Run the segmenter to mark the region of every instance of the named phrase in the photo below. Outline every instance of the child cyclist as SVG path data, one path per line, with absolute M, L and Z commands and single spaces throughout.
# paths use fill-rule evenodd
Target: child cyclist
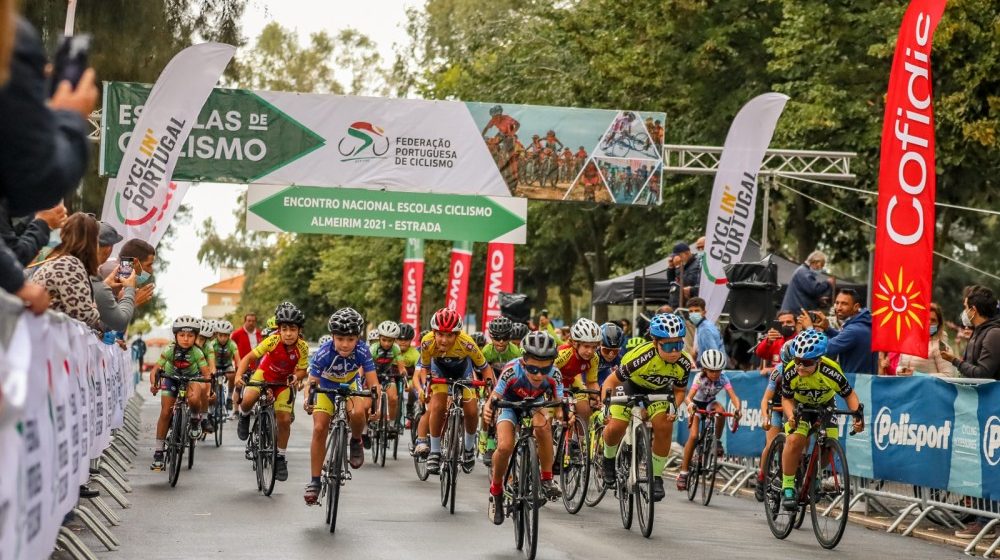
M 681 468 L 676 483 L 678 490 L 687 490 L 688 468 L 698 438 L 700 419 L 694 412 L 698 409 L 723 411 L 722 405 L 715 400 L 719 393 L 725 390 L 735 407 L 734 414 L 739 415 L 741 408 L 741 403 L 734 390 L 729 378 L 721 371 L 726 367 L 728 360 L 724 353 L 716 349 L 708 349 L 699 356 L 703 371 L 696 376 L 685 399 L 690 420 L 688 440 L 685 445 Z M 717 422 L 715 427 L 716 437 L 720 438 L 725 422 Z M 720 444 L 717 451 L 721 455 L 723 450 Z
M 396 344 L 399 346 L 404 366 L 407 372 L 407 379 L 412 379 L 416 365 L 419 360 L 419 352 L 413 344 L 413 340 L 416 335 L 414 327 L 407 323 L 399 323 L 400 333 Z M 411 383 L 407 382 L 406 409 L 405 414 L 406 424 L 405 428 L 409 429 L 413 414 L 416 401 L 416 392 L 413 388 Z
M 511 336 L 514 324 L 509 318 L 501 315 L 492 320 L 487 327 L 491 341 L 482 350 L 484 357 L 496 373 L 502 371 L 507 363 L 522 356 L 523 350 L 511 343 Z M 495 437 L 491 434 L 486 421 L 482 418 L 479 434 L 479 450 L 483 457 L 483 463 L 487 466 L 491 465 L 492 456 L 496 447 Z
M 368 344 L 360 340 L 365 323 L 363 317 L 352 308 L 343 308 L 331 314 L 327 326 L 333 338 L 322 345 L 310 362 L 309 369 L 310 382 L 307 386 L 307 392 L 315 385 L 323 389 L 329 389 L 339 384 L 350 385 L 353 390 L 361 390 L 359 371 L 363 373 L 365 384 L 371 388 L 380 388 Z M 304 499 L 309 506 L 317 502 L 321 486 L 320 478 L 325 457 L 330 420 L 334 413 L 333 401 L 325 394 L 319 393 L 313 407 L 308 406 L 310 395 L 306 394 L 306 412 L 313 415 L 313 430 L 310 454 L 311 460 L 311 479 L 305 490 Z M 353 396 L 346 400 L 347 411 L 352 437 L 350 441 L 349 464 L 356 470 L 364 464 L 364 453 L 361 436 L 367 421 L 367 415 L 371 405 L 371 399 Z
M 240 360 L 236 375 L 236 385 L 241 388 L 246 385 L 245 376 L 252 360 L 258 360 L 257 369 L 249 380 L 255 382 L 283 383 L 288 386 L 274 390 L 274 407 L 277 432 L 277 460 L 275 464 L 275 479 L 281 481 L 287 480 L 288 474 L 285 453 L 290 435 L 293 404 L 288 402 L 288 395 L 284 392 L 306 376 L 309 349 L 307 343 L 300 335 L 305 319 L 304 313 L 292 305 L 283 304 L 276 309 L 275 318 L 278 331 L 267 338 Z M 261 393 L 261 387 L 245 386 L 238 410 L 240 414 L 237 430 L 238 439 L 245 441 L 249 437 L 250 414 Z
M 226 397 L 226 410 L 235 412 L 233 405 L 232 398 L 236 369 L 236 364 L 240 362 L 241 357 L 235 342 L 230 339 L 233 331 L 233 326 L 228 320 L 216 321 L 215 338 L 208 343 L 207 350 L 215 358 L 215 373 L 226 373 L 228 393 Z M 221 398 L 220 394 L 217 398 Z
M 503 523 L 504 516 L 503 497 L 503 480 L 514 447 L 519 420 L 515 412 L 510 409 L 495 411 L 492 404 L 495 399 L 510 401 L 527 401 L 544 398 L 547 394 L 555 400 L 564 397 L 558 370 L 554 366 L 557 350 L 555 340 L 545 331 L 534 331 L 525 336 L 522 344 L 523 356 L 507 364 L 483 410 L 484 419 L 491 424 L 496 417 L 497 450 L 495 450 L 491 476 L 488 515 L 493 523 L 499 525 Z M 548 499 L 557 499 L 562 494 L 554 481 L 552 472 L 554 456 L 551 422 L 548 417 L 549 409 L 539 409 L 534 412 L 533 424 L 537 445 L 542 489 Z
M 407 371 L 400 347 L 396 343 L 401 334 L 400 326 L 396 322 L 387 320 L 379 324 L 376 330 L 379 336 L 377 344 L 370 348 L 372 357 L 378 377 L 379 383 L 385 391 L 388 402 L 388 411 L 390 422 L 395 420 L 399 402 L 399 394 L 396 387 L 396 383 L 390 381 L 389 376 L 394 372 L 402 377 L 404 384 L 407 377 Z
M 763 428 L 765 432 L 765 445 L 761 457 L 755 492 L 755 497 L 759 503 L 765 500 L 765 488 L 764 484 L 767 453 L 772 442 L 782 430 L 784 424 L 781 399 L 783 385 L 782 381 L 785 367 L 793 360 L 792 355 L 793 338 L 786 341 L 782 346 L 779 353 L 779 365 L 771 371 L 768 383 L 763 396 L 760 409 L 763 417 Z
M 172 376 L 197 377 L 210 375 L 211 371 L 204 354 L 195 344 L 197 334 L 201 327 L 201 319 L 189 316 L 182 316 L 175 319 L 172 326 L 175 341 L 165 348 L 150 375 L 150 390 L 153 395 L 161 394 L 161 409 L 156 428 L 156 445 L 151 470 L 164 470 L 164 450 L 166 435 L 170 424 L 178 387 L 173 379 L 158 379 L 161 371 Z M 193 383 L 187 389 L 188 404 L 192 411 L 204 413 L 207 409 L 210 389 L 209 384 Z M 200 427 L 194 419 L 192 423 L 193 435 L 200 435 Z
M 597 382 L 599 361 L 597 351 L 602 337 L 600 327 L 590 319 L 580 318 L 572 325 L 569 335 L 570 341 L 560 346 L 555 365 L 561 373 L 563 386 L 567 391 L 571 389 L 589 389 L 595 391 L 600 390 Z M 597 399 L 579 392 L 576 396 L 575 413 L 586 423 L 590 421 L 592 408 L 589 401 Z

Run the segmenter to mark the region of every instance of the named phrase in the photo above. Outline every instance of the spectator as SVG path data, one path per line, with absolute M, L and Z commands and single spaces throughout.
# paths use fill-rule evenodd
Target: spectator
M 262 340 L 262 333 L 257 327 L 257 317 L 255 313 L 248 313 L 244 315 L 244 322 L 242 326 L 234 331 L 231 336 L 231 340 L 236 343 L 240 356 L 247 356 Z
M 139 308 L 147 303 L 152 299 L 155 285 L 152 281 L 156 255 L 155 248 L 147 242 L 140 239 L 131 239 L 123 244 L 119 253 L 119 258 L 134 258 L 134 268 L 136 275 L 136 292 L 135 307 Z M 112 261 L 112 269 L 117 269 L 117 261 Z
M 61 232 L 61 243 L 57 245 L 48 258 L 32 270 L 32 280 L 45 288 L 49 294 L 52 309 L 62 312 L 100 331 L 104 330 L 95 300 L 90 276 L 96 274 L 98 263 L 98 246 L 99 224 L 93 216 L 81 213 L 74 213 L 67 221 Z
M 131 346 L 133 359 L 138 361 L 140 370 L 141 372 L 144 367 L 144 360 L 147 350 L 147 346 L 141 334 L 136 337 Z
M 546 309 L 542 309 L 539 313 L 537 322 L 538 330 L 546 332 L 552 336 L 556 340 L 557 344 L 561 344 L 562 337 L 560 333 L 551 322 L 549 318 L 549 311 Z
M 705 317 L 706 305 L 705 300 L 699 297 L 693 297 L 688 300 L 688 320 L 695 328 L 695 355 L 700 356 L 705 352 L 712 349 L 719 350 L 725 354 L 726 350 L 719 330 L 714 322 Z
M 944 329 L 943 313 L 937 303 L 931 303 L 929 317 L 930 338 L 927 358 L 904 354 L 899 355 L 893 372 L 897 375 L 911 375 L 915 372 L 925 373 L 942 377 L 949 377 L 955 375 L 955 370 L 951 363 L 942 356 L 943 350 L 953 354 L 952 348 L 948 345 Z
M 128 277 L 118 280 L 118 268 L 116 267 L 104 279 L 95 274 L 91 276 L 94 296 L 101 321 L 108 329 L 123 333 L 132 320 L 136 303 L 136 272 L 134 268 Z M 98 262 L 105 262 L 112 252 L 113 246 L 122 241 L 123 237 L 110 225 L 100 221 L 98 240 Z M 118 292 L 117 299 L 114 291 Z
M 685 243 L 679 242 L 673 248 L 667 273 L 667 282 L 677 283 L 684 287 L 679 291 L 671 290 L 670 305 L 675 308 L 682 307 L 689 297 L 698 295 L 701 272 L 699 261 L 693 257 L 690 247 Z
M 974 285 L 966 288 L 962 318 L 963 325 L 973 327 L 972 335 L 962 357 L 958 358 L 948 350 L 940 352 L 942 357 L 956 367 L 961 375 L 967 377 L 1000 380 L 1000 328 L 1000 317 L 998 317 L 997 298 L 989 288 Z
M 633 336 L 631 325 L 631 321 L 627 318 L 623 318 L 618 321 L 619 326 L 622 328 L 626 340 L 632 336 Z
M 808 257 L 805 263 L 799 266 L 794 273 L 786 289 L 781 308 L 798 312 L 802 310 L 817 310 L 826 306 L 822 300 L 831 292 L 835 279 L 823 273 L 827 258 L 825 254 L 820 251 L 814 251 Z
M 22 266 L 26 266 L 34 260 L 42 248 L 46 246 L 49 241 L 51 231 L 61 228 L 66 219 L 66 207 L 60 202 L 57 206 L 36 213 L 34 219 L 19 226 L 15 225 L 5 203 L 0 203 L 0 238 L 13 252 Z
M 878 370 L 878 354 L 871 352 L 872 317 L 869 309 L 862 308 L 859 296 L 854 289 L 845 288 L 838 291 L 834 306 L 836 316 L 841 326 L 841 330 L 833 329 L 825 316 L 818 315 L 819 323 L 814 322 L 810 313 L 805 311 L 798 318 L 804 328 L 816 328 L 825 332 L 829 338 L 828 354 L 838 360 L 844 371 L 863 374 L 876 374 Z
M 758 343 L 754 350 L 755 355 L 761 360 L 761 373 L 768 373 L 773 368 L 780 364 L 780 351 L 785 342 L 792 339 L 796 336 L 796 321 L 795 314 L 790 310 L 783 309 L 777 313 L 776 319 L 777 324 L 767 331 L 764 338 Z

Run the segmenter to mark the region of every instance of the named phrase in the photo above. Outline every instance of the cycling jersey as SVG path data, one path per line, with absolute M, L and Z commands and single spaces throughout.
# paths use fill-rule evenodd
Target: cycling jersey
M 162 352 L 157 364 L 166 374 L 174 376 L 195 377 L 200 376 L 202 367 L 208 367 L 208 363 L 204 353 L 196 346 L 186 349 L 181 348 L 175 343 L 171 343 Z
M 486 346 L 481 350 L 488 364 L 506 364 L 512 360 L 523 355 L 523 351 L 513 344 L 508 342 L 507 348 L 502 353 L 496 350 L 492 342 Z
M 401 352 L 397 344 L 393 343 L 389 349 L 384 349 L 380 344 L 376 344 L 370 347 L 371 356 L 374 363 L 376 372 L 381 376 L 388 375 L 396 364 L 400 361 Z
M 363 340 L 358 342 L 353 352 L 347 357 L 341 356 L 336 350 L 332 341 L 322 344 L 310 361 L 309 368 L 309 375 L 319 382 L 321 388 L 331 388 L 336 384 L 350 384 L 358 378 L 359 370 L 363 372 L 375 371 L 375 366 L 368 346 Z
M 235 371 L 234 358 L 238 352 L 236 344 L 230 338 L 225 345 L 219 344 L 218 340 L 214 339 L 207 344 L 208 351 L 214 355 L 216 364 L 216 371 L 223 372 Z
M 419 359 L 420 355 L 419 351 L 416 347 L 411 345 L 406 352 L 402 352 L 401 357 L 404 365 L 411 374 Z
M 622 356 L 622 351 L 618 352 L 613 360 L 609 362 L 605 360 L 602 354 L 598 350 L 597 355 L 599 359 L 597 376 L 599 385 L 603 385 L 604 381 L 608 378 L 615 368 L 620 367 Z
M 476 372 L 483 372 L 488 366 L 487 361 L 471 336 L 464 332 L 460 332 L 455 342 L 450 348 L 442 349 L 437 346 L 433 331 L 425 334 L 421 341 L 420 348 L 420 359 L 417 367 L 429 368 L 432 360 L 438 360 L 446 364 L 457 364 L 467 359 L 471 361 Z
M 843 373 L 838 363 L 824 355 L 817 365 L 816 371 L 810 375 L 804 376 L 798 374 L 795 362 L 791 362 L 785 366 L 782 378 L 782 397 L 813 407 L 818 407 L 831 403 L 837 394 L 845 398 L 851 394 L 853 390 Z
M 781 406 L 783 383 L 783 376 L 785 364 L 779 364 L 779 367 L 775 367 L 771 372 L 769 376 L 768 384 L 766 389 L 772 391 L 772 397 L 771 404 L 774 409 L 780 410 Z
M 714 381 L 709 378 L 702 372 L 695 377 L 691 387 L 695 392 L 692 400 L 698 403 L 708 403 L 714 401 L 719 393 L 723 391 L 732 389 L 731 381 L 725 373 L 721 373 L 718 379 Z
M 570 343 L 566 343 L 559 347 L 558 355 L 555 360 L 555 365 L 562 374 L 562 382 L 565 387 L 573 386 L 577 378 L 580 377 L 582 384 L 596 384 L 598 379 L 598 361 L 597 352 L 587 361 L 582 360 Z
M 674 388 L 685 388 L 694 362 L 690 355 L 686 352 L 681 352 L 681 356 L 676 363 L 667 363 L 660 358 L 654 342 L 647 342 L 632 349 L 622 359 L 622 363 L 618 370 L 617 377 L 622 382 L 628 381 L 634 387 L 646 392 L 656 392 Z
M 487 130 L 492 127 L 496 127 L 503 135 L 510 136 L 514 134 L 519 127 L 519 122 L 510 115 L 502 115 L 493 116 L 487 124 L 485 130 Z
M 516 360 L 509 363 L 500 376 L 494 391 L 504 400 L 511 401 L 533 400 L 548 394 L 553 395 L 555 399 L 561 399 L 563 395 L 563 385 L 559 382 L 558 369 L 553 368 L 551 373 L 542 378 L 542 382 L 537 387 L 531 384 L 521 360 Z
M 264 340 L 255 348 L 251 352 L 254 357 L 260 360 L 258 370 L 263 371 L 265 382 L 280 383 L 285 381 L 287 377 L 299 369 L 306 369 L 308 365 L 308 357 L 309 351 L 307 342 L 300 338 L 290 347 L 281 342 L 280 334 L 273 334 Z

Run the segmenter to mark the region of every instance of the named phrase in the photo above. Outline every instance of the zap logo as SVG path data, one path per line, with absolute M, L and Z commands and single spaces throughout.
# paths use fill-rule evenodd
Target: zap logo
M 347 130 L 347 136 L 343 137 L 338 144 L 338 151 L 343 157 L 342 162 L 367 160 L 384 158 L 389 150 L 389 140 L 384 129 L 369 122 L 359 121 L 350 125 Z
M 913 279 L 909 280 L 908 284 L 904 284 L 905 280 L 902 266 L 898 272 L 897 282 L 893 283 L 892 279 L 887 274 L 883 274 L 882 280 L 878 282 L 875 297 L 882 304 L 872 312 L 873 320 L 881 316 L 881 321 L 877 327 L 881 328 L 893 323 L 896 341 L 901 340 L 904 327 L 907 332 L 914 328 L 925 328 L 921 319 L 918 314 L 927 314 L 927 307 L 919 301 L 925 297 L 915 288 Z
M 990 416 L 986 422 L 983 431 L 983 455 L 987 463 L 991 466 L 997 466 L 1000 462 L 1000 417 L 996 416 Z

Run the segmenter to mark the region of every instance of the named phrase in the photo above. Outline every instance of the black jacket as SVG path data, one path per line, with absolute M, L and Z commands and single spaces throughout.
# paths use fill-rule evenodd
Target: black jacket
M 21 265 L 26 266 L 37 256 L 39 252 L 49 242 L 50 229 L 47 223 L 40 219 L 33 219 L 25 223 L 15 225 L 10 217 L 5 205 L 0 201 L 0 238 L 14 253 Z
M 1000 380 L 1000 317 L 995 317 L 974 328 L 972 335 L 963 355 L 963 359 L 957 366 L 960 373 L 966 377 L 991 379 Z

